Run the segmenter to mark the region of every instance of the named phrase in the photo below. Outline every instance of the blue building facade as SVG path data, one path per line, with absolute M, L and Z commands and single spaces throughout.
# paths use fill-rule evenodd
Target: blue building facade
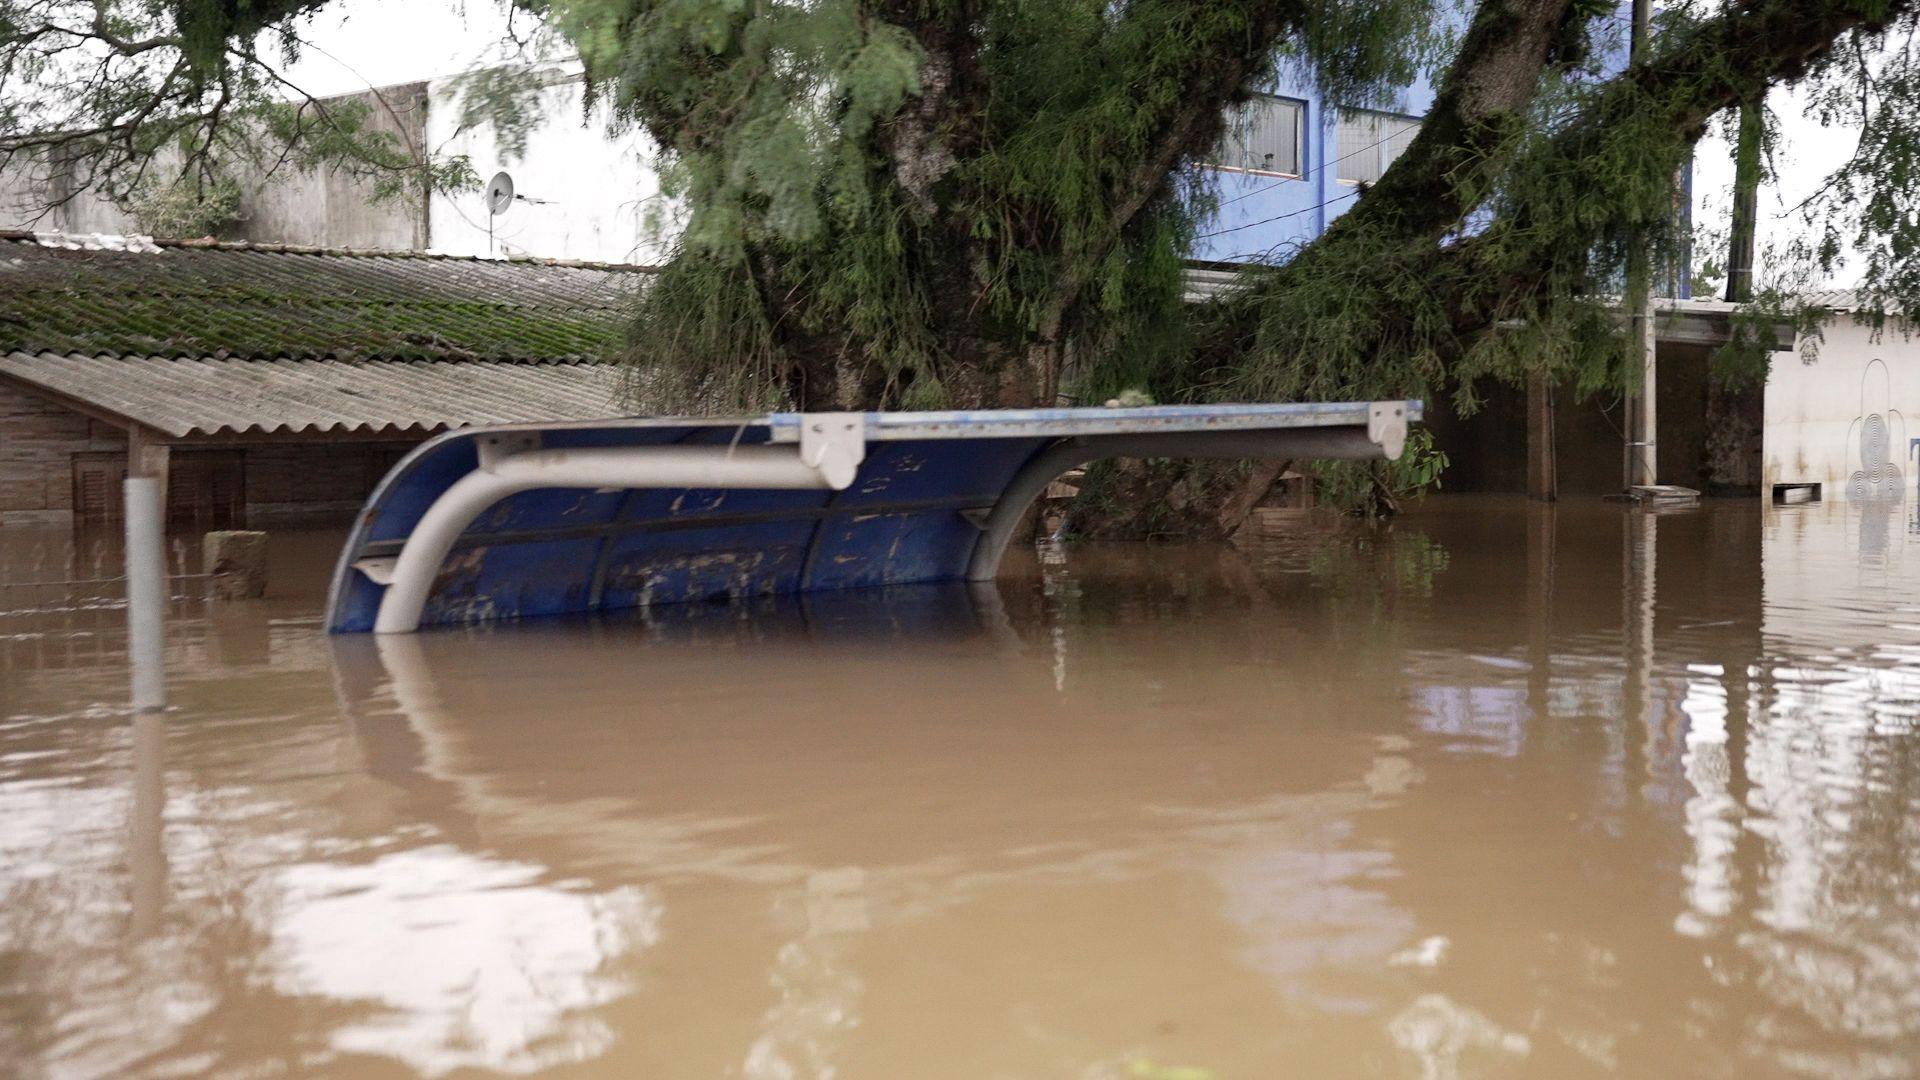
M 1377 179 L 1412 139 L 1435 97 L 1432 87 L 1423 81 L 1403 91 L 1390 108 L 1356 108 L 1325 98 L 1308 78 L 1282 82 L 1235 112 L 1217 159 L 1202 165 L 1214 184 L 1219 203 L 1215 218 L 1202 229 L 1191 256 L 1197 260 L 1225 262 L 1284 262 L 1293 250 L 1315 238 L 1352 205 L 1365 184 Z
M 1203 227 L 1189 257 L 1216 262 L 1285 262 L 1294 250 L 1322 234 L 1409 144 L 1436 97 L 1433 86 L 1423 78 L 1401 91 L 1394 101 L 1362 108 L 1324 97 L 1308 71 L 1282 75 L 1275 85 L 1231 116 L 1229 134 L 1213 161 L 1203 163 L 1220 203 L 1215 218 Z M 1595 33 L 1592 45 L 1603 78 L 1626 67 L 1632 0 L 1619 0 L 1610 24 Z M 1691 168 L 1677 178 L 1677 212 L 1691 220 Z M 1679 266 L 1675 285 L 1659 291 L 1685 298 L 1691 295 L 1688 268 Z

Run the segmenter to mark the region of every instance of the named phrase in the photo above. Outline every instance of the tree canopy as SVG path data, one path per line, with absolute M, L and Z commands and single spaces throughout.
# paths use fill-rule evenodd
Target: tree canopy
M 1690 236 L 1675 208 L 1674 178 L 1703 132 L 1779 85 L 1804 84 L 1830 119 L 1860 124 L 1861 142 L 1816 200 L 1816 240 L 1800 254 L 1816 269 L 1858 249 L 1868 291 L 1893 303 L 1920 303 L 1920 60 L 1911 53 L 1916 4 L 1899 0 L 1729 0 L 1667 4 L 1641 60 L 1604 65 L 1622 14 L 1606 0 L 515 0 L 579 53 L 593 98 L 656 143 L 666 188 L 686 211 L 671 259 L 638 301 L 629 351 L 656 387 L 673 387 L 691 404 L 807 407 L 1016 405 L 1140 389 L 1162 400 L 1458 393 L 1470 400 L 1476 380 L 1542 370 L 1592 386 L 1627 378 L 1626 348 L 1607 298 L 1652 288 L 1648 273 L 1623 278 L 1629 251 L 1651 250 L 1653 267 L 1686 259 Z M 304 96 L 279 73 L 321 0 L 0 0 L 0 167 L 24 155 L 79 157 L 101 189 L 123 196 L 153 182 L 156 160 L 175 175 L 208 180 L 224 155 L 269 153 L 366 170 L 394 186 L 468 185 L 471 169 L 386 140 L 355 115 Z M 1248 270 L 1240 286 L 1204 306 L 1183 301 L 1182 262 L 1216 205 L 1201 162 L 1223 137 L 1230 112 L 1284 71 L 1310 74 L 1336 102 L 1381 102 L 1424 75 L 1438 97 L 1405 151 L 1320 238 Z

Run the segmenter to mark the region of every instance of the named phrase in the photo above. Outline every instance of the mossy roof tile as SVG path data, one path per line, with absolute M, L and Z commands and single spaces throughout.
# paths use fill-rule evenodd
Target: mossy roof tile
M 442 257 L 410 253 L 336 252 L 289 248 L 164 242 L 137 250 L 90 250 L 43 243 L 27 234 L 0 234 L 0 352 L 130 356 L 545 362 L 610 358 L 622 347 L 626 315 L 646 268 Z

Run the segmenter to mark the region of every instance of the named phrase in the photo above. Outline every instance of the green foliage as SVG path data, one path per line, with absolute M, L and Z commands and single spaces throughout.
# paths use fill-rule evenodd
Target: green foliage
M 451 82 L 452 96 L 458 101 L 457 130 L 486 129 L 491 131 L 505 164 L 524 159 L 531 134 L 547 117 L 547 110 L 540 94 L 558 79 L 542 68 L 506 64 L 488 66 L 455 77 Z
M 223 176 L 217 176 L 211 182 L 199 183 L 184 179 L 170 184 L 153 184 L 135 195 L 131 209 L 142 231 L 152 236 L 175 238 L 194 238 L 219 235 L 238 220 L 240 215 L 241 189 L 237 183 Z
M 1225 533 L 1219 519 L 1220 506 L 1244 486 L 1250 467 L 1242 462 L 1171 459 L 1108 459 L 1089 464 L 1079 484 L 1079 493 L 1068 507 L 1064 532 L 1073 538 L 1143 540 L 1167 538 L 1223 538 Z
M 170 232 L 217 222 L 233 195 L 221 178 L 243 174 L 265 179 L 285 168 L 329 168 L 369 180 L 378 199 L 460 189 L 473 184 L 472 167 L 460 158 L 440 158 L 399 138 L 377 117 L 375 104 L 355 98 L 320 100 L 305 93 L 278 69 L 298 57 L 297 20 L 325 4 L 320 0 L 0 0 L 0 164 L 43 179 L 60 174 L 56 189 L 86 187 L 150 218 Z
M 1340 242 L 1313 246 L 1292 263 L 1247 282 L 1247 297 L 1228 297 L 1224 304 L 1251 306 L 1255 332 L 1214 384 L 1201 388 L 1208 397 L 1267 400 L 1426 396 L 1449 389 L 1463 414 L 1477 407 L 1476 381 L 1489 378 L 1516 381 L 1537 370 L 1586 390 L 1626 384 L 1635 369 L 1622 323 L 1609 310 L 1622 292 L 1670 291 L 1670 281 L 1627 281 L 1621 274 L 1635 252 L 1649 251 L 1654 267 L 1673 267 L 1687 249 L 1672 179 L 1688 158 L 1689 138 L 1663 119 L 1665 104 L 1620 83 L 1571 79 L 1543 90 L 1530 116 L 1508 118 L 1509 131 L 1475 158 L 1457 162 L 1448 181 L 1462 188 L 1463 215 L 1440 243 L 1399 231 L 1391 219 L 1369 218 L 1340 233 Z M 1609 120 L 1588 135 L 1574 125 L 1599 112 Z M 1463 292 L 1477 309 L 1463 319 Z
M 1849 271 L 1858 275 L 1869 319 L 1881 324 L 1891 311 L 1920 309 L 1920 53 L 1914 38 L 1916 19 L 1904 12 L 1886 35 L 1856 35 L 1812 81 L 1812 114 L 1825 125 L 1860 123 L 1860 136 L 1854 155 L 1833 171 L 1819 191 L 1801 209 L 1814 235 L 1792 256 L 1819 277 Z M 1869 47 L 1877 42 L 1897 43 L 1891 48 Z
M 1404 503 L 1442 488 L 1442 475 L 1449 464 L 1448 454 L 1435 446 L 1431 430 L 1420 426 L 1411 430 L 1401 457 L 1396 460 L 1363 462 L 1341 461 L 1327 462 L 1318 467 L 1316 477 L 1317 492 L 1326 505 L 1347 513 L 1370 518 L 1397 514 Z
M 428 192 L 457 192 L 477 189 L 481 182 L 471 163 L 464 155 L 430 155 L 375 123 L 380 106 L 361 97 L 313 101 L 265 101 L 252 105 L 238 122 L 221 131 L 223 156 L 228 161 L 246 160 L 265 171 L 284 164 L 305 171 L 327 168 L 368 182 L 373 201 L 417 198 Z
M 868 2 L 829 0 L 802 6 L 660 0 L 555 0 L 543 10 L 580 49 L 595 92 L 661 143 L 664 189 L 689 209 L 672 264 L 713 262 L 728 269 L 671 270 L 642 306 L 633 359 L 664 374 L 685 401 L 790 399 L 802 369 L 830 367 L 851 400 L 899 405 L 978 401 L 995 365 L 1017 365 L 1035 347 L 1084 358 L 1069 374 L 1081 395 L 1169 380 L 1189 345 L 1181 301 L 1181 259 L 1212 202 L 1188 154 L 1176 152 L 1136 180 L 1191 91 L 1194 73 L 1227 60 L 1221 44 L 1263 33 L 1264 4 L 1145 0 L 1117 7 L 1101 0 L 929 0 L 880 17 Z M 1356 96 L 1405 83 L 1416 69 L 1406 45 L 1435 25 L 1427 2 L 1302 4 L 1285 52 Z M 722 309 L 744 318 L 743 299 L 757 293 L 766 313 L 719 334 L 695 328 L 693 313 Z M 1258 56 L 1231 92 L 1243 98 L 1283 57 Z M 697 287 L 729 290 L 695 300 Z

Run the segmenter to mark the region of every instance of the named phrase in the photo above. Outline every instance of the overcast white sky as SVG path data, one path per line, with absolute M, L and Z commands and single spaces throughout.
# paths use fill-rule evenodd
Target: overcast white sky
M 301 35 L 313 46 L 291 70 L 295 82 L 313 94 L 334 94 L 459 73 L 489 59 L 505 37 L 508 24 L 503 5 L 496 0 L 337 0 L 302 25 Z M 523 13 L 519 26 L 530 23 Z
M 315 46 L 292 71 L 297 81 L 310 91 L 326 95 L 457 73 L 489 59 L 505 36 L 507 17 L 499 0 L 338 0 L 306 25 L 303 35 Z M 1851 155 L 1856 138 L 1854 131 L 1823 129 L 1806 116 L 1793 94 L 1776 91 L 1769 104 L 1781 119 L 1785 138 L 1776 162 L 1781 178 L 1762 192 L 1760 234 L 1762 246 L 1802 227 L 1786 212 L 1813 191 L 1829 168 Z M 1698 220 L 1723 220 L 1728 206 L 1727 192 L 1732 178 L 1731 149 L 1716 136 L 1710 136 L 1699 145 L 1695 168 L 1695 203 Z

